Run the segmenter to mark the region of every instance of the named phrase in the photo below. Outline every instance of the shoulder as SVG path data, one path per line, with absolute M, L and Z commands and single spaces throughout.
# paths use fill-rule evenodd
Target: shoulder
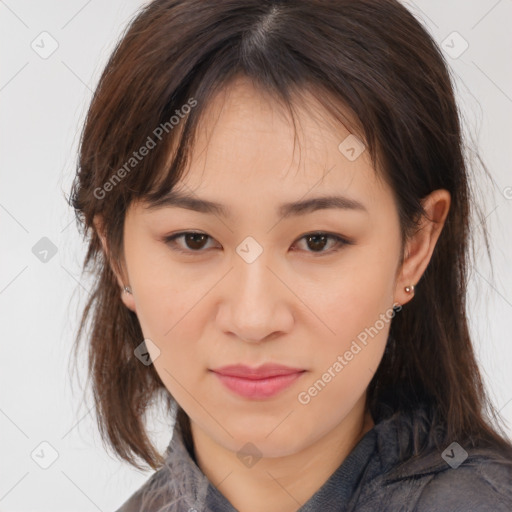
M 414 510 L 418 512 L 431 512 L 435 511 L 456 512 L 470 510 L 474 512 L 510 512 L 512 508 L 512 462 L 505 464 L 485 455 L 470 457 L 457 468 L 448 468 L 432 475 L 421 491 Z
M 370 504 L 378 500 L 389 505 L 386 510 L 424 512 L 460 512 L 464 511 L 483 512 L 512 512 L 512 457 L 506 458 L 499 448 L 479 446 L 462 446 L 454 442 L 444 450 L 433 448 L 426 453 L 403 460 L 401 447 L 408 448 L 414 444 L 414 432 L 419 436 L 419 445 L 432 430 L 429 418 L 421 410 L 407 415 L 394 415 L 377 426 L 379 430 L 376 469 L 367 481 L 367 492 L 362 492 L 362 499 Z M 458 460 L 463 459 L 459 465 L 454 463 Z

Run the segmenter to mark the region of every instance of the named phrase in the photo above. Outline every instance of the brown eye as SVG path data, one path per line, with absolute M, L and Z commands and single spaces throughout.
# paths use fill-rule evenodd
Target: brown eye
M 306 237 L 306 238 L 308 245 L 308 247 L 312 249 L 314 252 L 319 251 L 321 251 L 326 245 L 329 238 L 330 237 L 328 237 L 324 235 L 310 235 Z
M 183 232 L 165 238 L 164 241 L 176 251 L 186 253 L 203 252 L 207 240 L 212 237 L 204 233 L 198 232 Z M 177 242 L 178 239 L 183 239 L 183 243 L 179 244 Z
M 311 233 L 303 236 L 300 240 L 305 240 L 307 248 L 308 248 L 307 252 L 322 254 L 327 253 L 334 252 L 342 247 L 342 246 L 352 244 L 349 241 L 337 235 L 326 233 L 320 232 L 315 233 Z M 334 246 L 334 249 L 330 250 L 323 250 L 329 245 L 329 241 L 333 241 L 335 243 L 330 247 Z
M 199 232 L 182 232 L 164 238 L 165 243 L 171 246 L 172 249 L 185 254 L 192 255 L 196 253 L 206 252 L 207 242 L 211 237 L 205 233 Z M 320 255 L 335 252 L 345 245 L 350 245 L 353 243 L 338 235 L 321 232 L 307 234 L 300 238 L 299 241 L 306 240 L 306 247 L 305 251 L 314 254 Z M 331 249 L 324 250 L 328 247 L 331 241 Z M 181 238 L 182 242 L 178 243 Z
M 184 235 L 184 238 L 187 248 L 194 250 L 198 250 L 202 249 L 208 236 L 204 234 L 200 233 L 190 233 Z

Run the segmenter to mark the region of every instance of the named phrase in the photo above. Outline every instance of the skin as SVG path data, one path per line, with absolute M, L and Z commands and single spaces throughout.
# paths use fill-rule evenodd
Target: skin
M 195 453 L 200 468 L 238 511 L 294 511 L 304 504 L 325 482 L 374 423 L 365 407 L 366 389 L 382 358 L 389 330 L 389 321 L 306 405 L 298 400 L 349 348 L 358 335 L 397 305 L 404 305 L 414 296 L 403 288 L 419 281 L 427 266 L 448 213 L 451 195 L 445 190 L 436 190 L 423 201 L 429 218 L 423 220 L 416 234 L 406 242 L 404 263 L 400 266 L 400 233 L 397 209 L 391 189 L 376 177 L 367 150 L 351 162 L 337 148 L 350 133 L 342 126 L 332 124 L 311 96 L 309 104 L 318 115 L 300 113 L 300 159 L 293 151 L 293 125 L 278 105 L 241 78 L 211 102 L 192 153 L 191 165 L 177 188 L 194 192 L 194 196 L 219 202 L 233 210 L 229 218 L 173 207 L 150 211 L 141 203 L 132 203 L 125 218 L 123 273 L 117 275 L 121 289 L 129 283 L 133 294 L 120 293 L 125 305 L 137 314 L 143 332 L 161 352 L 149 348 L 156 370 L 167 388 L 190 417 Z M 256 366 L 268 361 L 308 370 L 289 387 L 271 398 L 258 400 L 243 398 L 226 389 L 209 369 L 236 362 Z M 275 211 L 280 203 L 336 193 L 362 202 L 367 211 L 326 209 L 281 219 Z M 189 256 L 173 250 L 162 238 L 181 231 L 199 231 L 211 237 L 201 241 L 178 239 L 175 246 L 189 252 Z M 264 251 L 249 264 L 235 250 L 248 235 L 254 238 Z M 332 239 L 316 244 L 303 236 L 314 231 L 333 233 L 352 240 L 353 244 L 340 246 Z M 262 456 L 251 468 L 241 462 L 236 453 L 248 442 L 256 446 Z M 101 219 L 97 218 L 97 228 L 101 237 Z

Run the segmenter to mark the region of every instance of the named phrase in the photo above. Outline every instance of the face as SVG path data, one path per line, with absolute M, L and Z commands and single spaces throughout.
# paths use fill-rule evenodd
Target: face
M 377 179 L 366 150 L 356 158 L 349 149 L 348 131 L 342 126 L 330 124 L 318 106 L 316 117 L 300 110 L 299 149 L 294 152 L 294 127 L 281 109 L 241 80 L 216 98 L 203 121 L 192 155 L 189 170 L 175 189 L 195 198 L 219 203 L 225 211 L 198 211 L 170 203 L 155 210 L 142 203 L 133 203 L 127 213 L 124 232 L 126 280 L 134 295 L 123 295 L 126 305 L 136 312 L 157 372 L 165 385 L 194 423 L 221 445 L 235 451 L 250 440 L 266 456 L 281 456 L 303 449 L 340 424 L 363 397 L 383 355 L 393 313 L 393 304 L 408 302 L 398 291 L 396 279 L 401 248 L 398 215 L 391 189 Z M 223 377 L 211 370 L 236 363 L 255 368 L 269 362 L 301 370 L 290 377 L 274 378 L 274 384 L 253 385 Z M 282 209 L 282 205 L 328 196 L 344 198 L 326 208 Z M 240 386 L 234 392 L 229 383 Z

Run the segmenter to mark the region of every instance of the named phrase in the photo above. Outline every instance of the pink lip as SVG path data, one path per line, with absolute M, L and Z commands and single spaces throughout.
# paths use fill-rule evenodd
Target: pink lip
M 212 370 L 222 383 L 230 390 L 244 397 L 256 399 L 261 398 L 267 398 L 275 395 L 290 385 L 306 371 L 304 369 L 292 368 L 281 365 L 271 364 L 266 364 L 254 369 L 244 365 L 234 365 L 226 366 Z

